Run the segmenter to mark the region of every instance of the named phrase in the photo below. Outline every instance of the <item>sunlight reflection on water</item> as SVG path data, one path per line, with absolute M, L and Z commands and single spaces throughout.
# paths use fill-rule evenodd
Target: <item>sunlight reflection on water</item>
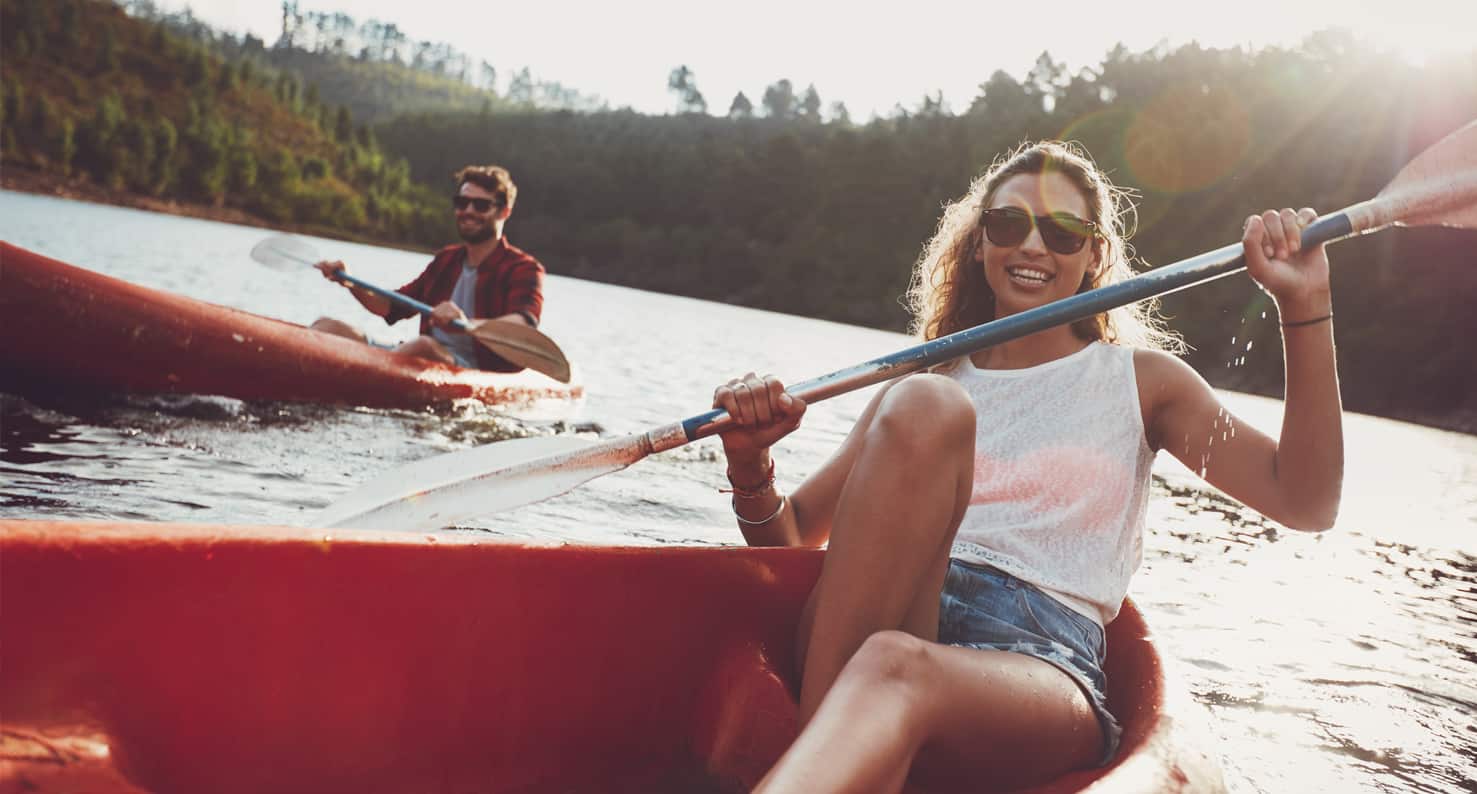
M 1132 587 L 1161 645 L 1198 701 L 1213 712 L 1229 781 L 1235 791 L 1477 791 L 1477 683 L 1477 438 L 1360 416 L 1348 416 L 1345 500 L 1337 528 L 1319 535 L 1290 532 L 1213 493 L 1171 458 L 1158 461 L 1143 567 Z M 390 467 L 509 436 L 583 429 L 594 439 L 641 431 L 706 410 L 714 385 L 752 368 L 798 382 L 908 345 L 899 335 L 551 277 L 545 327 L 579 366 L 589 397 L 562 422 L 523 421 L 468 407 L 433 413 L 248 403 L 220 398 L 106 398 L 58 408 L 0 396 L 0 516 L 302 524 L 340 494 Z M 413 322 L 388 328 L 362 313 L 349 295 L 309 271 L 299 276 L 265 271 L 245 254 L 266 231 L 0 192 L 0 238 L 132 281 L 299 322 L 324 314 L 354 320 L 383 340 L 413 336 Z M 598 544 L 739 543 L 720 487 L 724 473 L 715 439 L 663 453 L 541 504 L 475 522 L 481 532 Z M 780 444 L 778 479 L 790 488 L 836 448 L 871 390 L 814 406 L 803 430 Z M 419 271 L 423 255 L 320 240 L 314 244 L 371 280 L 394 287 Z M 1236 419 L 1274 433 L 1281 419 L 1279 402 L 1225 394 Z

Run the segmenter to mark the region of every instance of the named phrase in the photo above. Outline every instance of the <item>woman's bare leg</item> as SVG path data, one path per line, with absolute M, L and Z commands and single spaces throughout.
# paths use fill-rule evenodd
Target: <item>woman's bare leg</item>
M 939 600 L 953 536 L 968 503 L 972 484 L 975 416 L 965 391 L 952 380 L 934 375 L 913 376 L 893 386 L 882 398 L 869 425 L 862 429 L 862 445 L 839 498 L 823 569 L 809 600 L 799 636 L 804 655 L 800 702 L 802 724 L 812 716 L 844 666 L 868 637 L 881 630 L 900 629 L 926 639 L 936 638 Z
M 1021 654 L 943 646 L 901 632 L 889 631 L 872 635 L 848 663 L 803 733 L 755 790 L 764 794 L 793 791 L 820 794 L 896 792 L 902 790 L 912 768 L 915 781 L 947 785 L 951 789 L 1014 787 L 1041 781 L 1096 762 L 1102 747 L 1101 729 L 1084 693 L 1070 677 L 1047 662 Z

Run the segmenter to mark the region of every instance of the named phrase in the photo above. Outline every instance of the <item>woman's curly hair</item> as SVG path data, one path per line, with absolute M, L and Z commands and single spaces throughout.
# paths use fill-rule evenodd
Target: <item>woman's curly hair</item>
M 913 317 L 912 331 L 929 341 L 995 319 L 995 297 L 976 258 L 982 243 L 982 215 L 1001 185 L 1013 176 L 1060 173 L 1077 186 L 1086 201 L 1090 220 L 1096 224 L 1099 234 L 1092 244 L 1100 257 L 1100 268 L 1085 275 L 1078 293 L 1133 277 L 1133 251 L 1127 240 L 1124 221 L 1136 217 L 1129 190 L 1114 187 L 1081 146 L 1071 142 L 1043 141 L 1025 144 L 995 161 L 984 174 L 976 178 L 962 197 L 947 205 L 936 231 L 916 263 L 906 300 Z M 1166 330 L 1157 313 L 1157 301 L 1143 301 L 1080 320 L 1071 326 L 1081 339 L 1180 352 L 1184 346 L 1177 336 Z

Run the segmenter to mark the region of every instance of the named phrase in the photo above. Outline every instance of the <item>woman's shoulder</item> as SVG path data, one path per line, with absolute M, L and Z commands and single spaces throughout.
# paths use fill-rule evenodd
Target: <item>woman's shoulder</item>
M 1158 412 L 1159 408 L 1187 397 L 1210 392 L 1210 387 L 1197 371 L 1184 361 L 1172 353 L 1156 349 L 1136 348 L 1132 352 L 1136 379 L 1142 404 L 1148 419 Z

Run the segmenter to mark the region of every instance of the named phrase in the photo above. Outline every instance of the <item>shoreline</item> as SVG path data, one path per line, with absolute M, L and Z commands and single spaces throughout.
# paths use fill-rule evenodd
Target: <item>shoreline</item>
M 290 231 L 237 208 L 186 203 L 140 195 L 126 191 L 108 189 L 81 176 L 65 177 L 10 164 L 0 171 L 0 189 L 47 196 L 91 203 L 125 207 L 167 214 L 284 231 Z
M 229 223 L 289 233 L 296 233 L 424 253 L 426 251 L 376 239 L 358 237 L 327 228 L 275 224 L 238 208 L 190 203 L 144 196 L 126 191 L 108 189 L 80 176 L 64 177 L 20 166 L 8 165 L 0 170 L 0 189 L 113 206 L 118 206 L 165 214 Z M 1477 436 L 1477 416 L 1463 411 L 1433 417 L 1417 410 L 1400 410 L 1384 414 L 1363 414 L 1451 432 Z M 1243 393 L 1276 399 L 1276 395 L 1267 395 L 1252 391 Z M 1231 386 L 1212 383 L 1213 387 L 1236 391 Z
M 0 189 L 103 205 L 122 207 L 170 215 L 214 221 L 295 234 L 300 234 L 428 254 L 432 249 L 415 247 L 371 237 L 356 235 L 327 227 L 277 223 L 235 207 L 212 205 L 146 196 L 124 190 L 114 190 L 97 184 L 83 176 L 64 177 L 20 165 L 7 163 L 0 170 Z

